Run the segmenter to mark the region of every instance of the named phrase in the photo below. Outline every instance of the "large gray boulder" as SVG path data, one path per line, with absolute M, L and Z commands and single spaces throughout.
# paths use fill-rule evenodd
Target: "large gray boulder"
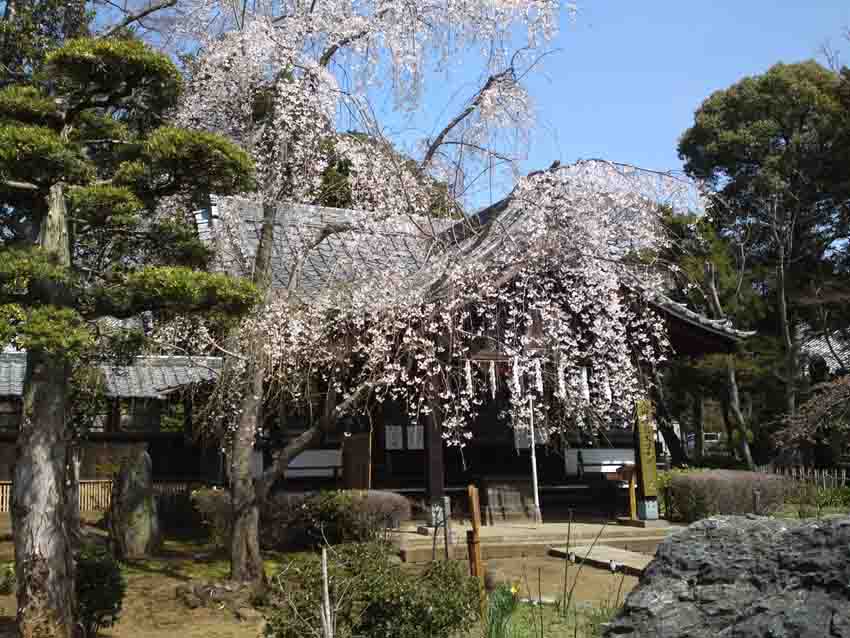
M 694 524 L 664 541 L 633 592 L 627 597 L 623 610 L 605 631 L 605 637 L 664 638 L 850 638 L 850 519 L 792 521 L 750 516 L 713 517 Z
M 133 559 L 146 557 L 159 548 L 162 540 L 156 497 L 153 491 L 151 458 L 146 450 L 138 450 L 123 459 L 118 473 L 113 482 L 112 496 L 109 515 L 110 536 L 119 559 Z

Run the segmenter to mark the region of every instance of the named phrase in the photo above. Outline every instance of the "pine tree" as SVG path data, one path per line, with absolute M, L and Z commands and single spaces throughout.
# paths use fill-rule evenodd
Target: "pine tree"
M 257 300 L 253 284 L 203 270 L 209 256 L 193 230 L 191 211 L 203 205 L 209 193 L 236 193 L 252 188 L 252 164 L 247 155 L 222 137 L 166 126 L 165 117 L 181 93 L 181 75 L 169 59 L 130 37 L 103 39 L 73 39 L 46 55 L 40 72 L 0 89 L 0 339 L 27 352 L 22 422 L 18 437 L 12 508 L 18 590 L 18 624 L 20 636 L 71 636 L 74 625 L 73 561 L 64 514 L 71 376 L 81 364 L 115 350 L 129 351 L 140 344 L 144 335 L 113 320 L 132 318 L 145 311 L 161 313 L 208 313 L 222 317 L 242 313 Z

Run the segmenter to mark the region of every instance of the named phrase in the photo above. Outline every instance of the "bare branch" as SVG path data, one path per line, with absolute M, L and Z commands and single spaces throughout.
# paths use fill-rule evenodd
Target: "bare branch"
M 125 18 L 102 34 L 98 37 L 109 38 L 118 32 L 134 23 L 142 20 L 148 16 L 158 11 L 175 6 L 178 0 L 161 0 L 161 1 L 146 8 L 134 14 L 128 14 Z
M 457 115 L 446 125 L 429 145 L 420 166 L 421 171 L 426 169 L 430 164 L 434 156 L 449 134 L 455 128 L 475 111 L 480 104 L 484 94 L 498 82 L 506 78 L 514 78 L 514 71 L 513 66 L 497 74 L 491 75 L 472 101 L 466 108 Z

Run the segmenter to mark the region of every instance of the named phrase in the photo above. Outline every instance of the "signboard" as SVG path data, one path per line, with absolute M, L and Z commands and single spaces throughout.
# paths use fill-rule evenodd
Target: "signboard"
M 424 425 L 412 425 L 407 427 L 407 449 L 412 450 L 424 450 Z
M 400 450 L 404 449 L 403 440 L 403 435 L 402 426 L 398 425 L 386 425 L 385 430 L 385 450 Z
M 637 401 L 636 405 L 637 423 L 636 422 L 640 473 L 638 477 L 640 493 L 642 498 L 657 498 L 657 471 L 655 449 L 655 429 L 653 407 L 651 400 L 642 399 Z
M 515 449 L 530 449 L 531 436 L 530 432 L 530 428 L 524 427 L 525 428 L 514 427 L 513 430 L 514 435 Z M 545 445 L 548 441 L 547 434 L 540 428 L 535 428 L 535 437 L 537 445 Z

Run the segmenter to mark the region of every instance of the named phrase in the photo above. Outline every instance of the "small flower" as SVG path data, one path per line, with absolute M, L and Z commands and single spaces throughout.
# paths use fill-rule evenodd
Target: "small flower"
M 510 591 L 513 596 L 517 595 L 519 591 L 519 587 L 515 584 L 511 586 Z

